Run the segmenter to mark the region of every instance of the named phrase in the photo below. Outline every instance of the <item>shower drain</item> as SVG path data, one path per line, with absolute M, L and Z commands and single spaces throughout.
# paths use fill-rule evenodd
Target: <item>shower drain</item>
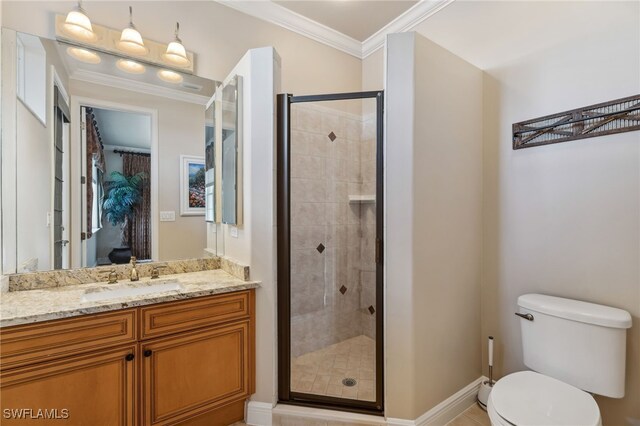
M 351 387 L 355 386 L 357 383 L 357 381 L 355 379 L 351 378 L 346 378 L 342 380 L 342 384 L 346 386 Z

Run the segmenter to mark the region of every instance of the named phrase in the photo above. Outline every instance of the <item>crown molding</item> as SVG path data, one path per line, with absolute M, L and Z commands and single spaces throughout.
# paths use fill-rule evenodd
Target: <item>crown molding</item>
M 453 2 L 455 0 L 421 0 L 416 4 L 372 35 L 362 43 L 361 58 L 364 59 L 378 49 L 384 46 L 386 35 L 394 33 L 407 32 L 413 30 L 416 26 L 435 14 Z
M 246 14 L 274 24 L 349 54 L 361 59 L 362 50 L 362 46 L 361 42 L 329 27 L 312 20 L 306 17 L 268 0 L 255 1 L 237 0 L 214 0 L 217 2 Z
M 410 31 L 416 26 L 454 1 L 455 0 L 421 0 L 416 4 L 372 35 L 363 42 L 357 40 L 329 27 L 308 18 L 269 0 L 248 1 L 244 0 L 213 0 L 219 3 L 249 15 L 279 26 L 349 54 L 358 58 L 363 59 L 383 46 L 387 35 L 393 33 Z
M 203 105 L 207 104 L 209 97 L 201 95 L 189 93 L 156 85 L 111 75 L 81 69 L 77 69 L 68 77 L 71 79 L 122 89 L 145 94 L 163 97 L 179 101 Z

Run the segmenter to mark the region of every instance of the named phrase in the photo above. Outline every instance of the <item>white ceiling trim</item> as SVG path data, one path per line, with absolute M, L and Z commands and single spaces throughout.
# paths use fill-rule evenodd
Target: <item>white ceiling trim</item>
M 429 17 L 432 16 L 453 2 L 455 0 L 421 0 L 409 9 L 362 42 L 361 58 L 365 58 L 380 48 L 384 46 L 385 40 L 388 34 L 404 32 L 410 31 Z
M 299 34 L 347 53 L 356 57 L 361 58 L 362 52 L 362 46 L 361 42 L 338 31 L 315 21 L 268 0 L 257 1 L 229 0 L 214 0 L 220 3 L 244 13 L 272 23 Z
M 68 77 L 71 79 L 93 83 L 121 89 L 168 98 L 179 101 L 203 105 L 207 104 L 209 97 L 197 94 L 186 93 L 182 91 L 143 82 L 131 80 L 129 79 L 82 69 L 77 69 Z
M 308 18 L 269 0 L 248 1 L 244 0 L 213 0 L 239 11 L 282 27 L 361 59 L 363 59 L 384 45 L 386 34 L 411 31 L 414 27 L 453 2 L 455 0 L 421 0 L 416 4 L 372 35 L 363 42 L 361 42 L 338 31 Z

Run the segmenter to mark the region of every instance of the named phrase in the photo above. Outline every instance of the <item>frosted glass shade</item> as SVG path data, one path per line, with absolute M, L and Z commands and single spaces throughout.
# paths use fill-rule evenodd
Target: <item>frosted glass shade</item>
M 121 70 L 128 73 L 133 74 L 143 74 L 146 70 L 145 66 L 137 62 L 131 60 L 125 59 L 120 59 L 116 62 L 116 66 Z
M 67 47 L 67 54 L 75 59 L 85 63 L 94 64 L 100 64 L 101 60 L 100 56 L 96 53 L 92 51 L 86 49 L 74 47 Z
M 144 44 L 141 34 L 132 26 L 130 26 L 122 31 L 120 40 L 117 45 L 118 49 L 122 51 L 130 54 L 139 55 L 146 55 L 149 51 Z
M 183 45 L 177 40 L 170 43 L 169 44 L 166 51 L 163 55 L 163 59 L 169 63 L 181 67 L 188 67 L 191 63 L 187 56 L 186 51 Z
M 166 82 L 177 84 L 182 82 L 183 81 L 183 77 L 179 73 L 169 70 L 159 70 L 157 74 L 160 79 Z
M 65 33 L 73 38 L 83 41 L 95 41 L 97 37 L 93 31 L 90 19 L 81 8 L 78 7 L 68 13 L 63 28 Z

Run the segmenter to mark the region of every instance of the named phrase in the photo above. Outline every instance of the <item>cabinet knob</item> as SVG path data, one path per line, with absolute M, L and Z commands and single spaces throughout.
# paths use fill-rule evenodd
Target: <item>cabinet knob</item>
M 143 354 L 144 354 L 145 357 L 150 357 L 152 355 L 152 351 L 150 349 L 146 349 L 148 350 L 145 350 Z
M 126 361 L 132 361 L 134 359 L 135 355 L 132 353 L 130 353 L 126 355 L 125 358 Z

